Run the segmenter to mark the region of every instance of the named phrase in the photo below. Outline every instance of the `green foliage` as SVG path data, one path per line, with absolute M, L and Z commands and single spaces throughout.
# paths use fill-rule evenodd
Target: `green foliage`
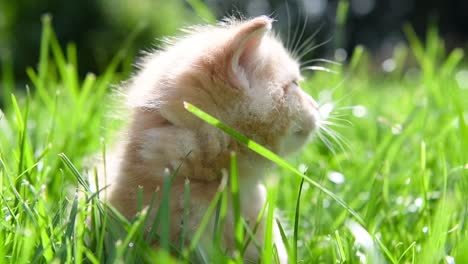
M 279 183 L 269 182 L 268 203 L 258 217 L 265 216 L 267 223 L 266 241 L 271 242 L 273 224 L 278 223 L 291 260 L 303 263 L 453 263 L 467 263 L 468 231 L 466 224 L 468 204 L 468 90 L 462 80 L 467 78 L 466 66 L 462 66 L 463 50 L 456 49 L 448 54 L 434 28 L 424 42 L 418 39 L 410 27 L 405 27 L 410 46 L 400 46 L 394 53 L 395 69 L 389 73 L 374 72 L 370 75 L 368 55 L 362 46 L 355 50 L 348 66 L 335 69 L 337 73 L 317 72 L 301 85 L 325 105 L 337 102 L 330 120 L 340 126 L 349 121 L 354 125 L 335 127 L 350 147 L 331 151 L 326 140 L 315 139 L 299 154 L 286 161 L 189 104 L 187 108 L 193 113 L 223 130 L 278 165 Z M 92 193 L 84 175 L 86 157 L 106 150 L 106 142 L 111 141 L 111 133 L 119 123 L 106 117 L 113 106 L 109 91 L 111 86 L 129 75 L 124 59 L 129 45 L 138 29 L 133 32 L 101 76 L 90 74 L 80 79 L 77 69 L 77 50 L 73 44 L 61 49 L 51 26 L 50 17 L 43 18 L 43 30 L 38 68 L 27 70 L 33 86 L 24 93 L 14 90 L 13 80 L 7 68 L 2 70 L 1 82 L 10 88 L 1 92 L 5 107 L 0 114 L 0 242 L 0 263 L 155 262 L 159 263 L 186 262 L 189 258 L 208 263 L 206 252 L 215 258 L 208 262 L 239 263 L 249 243 L 257 243 L 252 237 L 257 227 L 251 230 L 240 216 L 239 196 L 242 192 L 237 185 L 236 157 L 233 153 L 230 177 L 225 177 L 192 241 L 184 246 L 185 237 L 177 244 L 170 244 L 166 230 L 171 225 L 167 203 L 173 175 L 166 175 L 166 181 L 153 200 L 161 199 L 163 206 L 156 212 L 144 209 L 133 219 L 129 220 L 99 201 L 99 193 Z M 227 255 L 218 244 L 229 201 L 234 203 L 236 250 L 232 256 Z M 153 251 L 142 233 L 151 213 L 157 214 L 148 236 L 160 239 L 163 250 Z M 275 247 L 267 242 L 260 251 L 266 264 L 276 258 Z M 199 248 L 207 229 L 214 230 L 213 249 Z M 190 182 L 186 181 L 184 198 L 187 205 L 190 194 Z M 284 212 L 282 218 L 276 219 L 273 213 L 275 207 Z M 418 66 L 406 67 L 413 55 Z M 215 215 L 214 225 L 210 220 Z

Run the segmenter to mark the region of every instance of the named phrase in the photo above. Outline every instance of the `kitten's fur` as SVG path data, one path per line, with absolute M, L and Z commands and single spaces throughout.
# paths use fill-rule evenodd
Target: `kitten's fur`
M 207 124 L 184 109 L 183 101 L 190 102 L 271 150 L 282 155 L 295 151 L 303 145 L 318 122 L 319 114 L 317 105 L 311 97 L 301 90 L 297 83 L 301 78 L 298 63 L 287 52 L 280 41 L 270 32 L 272 20 L 264 15 L 247 21 L 230 21 L 219 25 L 196 28 L 162 50 L 149 55 L 143 61 L 139 73 L 132 79 L 127 97 L 130 119 L 125 141 L 116 146 L 114 153 L 107 157 L 107 175 L 105 180 L 110 186 L 106 191 L 107 201 L 130 219 L 137 213 L 137 194 L 139 185 L 143 188 L 143 205 L 149 204 L 155 190 L 162 188 L 163 174 L 166 168 L 172 172 L 181 164 L 180 170 L 173 183 L 170 202 L 171 224 L 170 236 L 175 242 L 180 234 L 183 211 L 184 179 L 190 179 L 190 220 L 188 224 L 190 232 L 196 230 L 220 183 L 221 170 L 229 167 L 229 154 L 233 151 L 237 152 L 242 214 L 249 223 L 254 223 L 265 201 L 265 192 L 261 182 L 270 163 L 221 131 Z M 234 247 L 232 215 L 228 214 L 224 237 L 225 246 L 230 250 Z M 282 263 L 287 263 L 287 255 L 276 228 L 274 232 L 276 246 Z M 256 260 L 260 254 L 251 242 L 244 258 Z M 262 243 L 264 235 L 264 227 L 262 223 L 256 234 L 256 239 Z M 212 236 L 210 227 L 205 235 L 208 242 Z M 100 181 L 105 182 L 102 175 Z

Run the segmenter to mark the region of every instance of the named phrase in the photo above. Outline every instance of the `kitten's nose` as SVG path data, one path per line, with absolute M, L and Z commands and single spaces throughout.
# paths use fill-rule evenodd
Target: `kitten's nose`
M 318 104 L 309 94 L 305 93 L 304 92 L 307 102 L 308 100 L 308 102 L 311 108 L 312 107 L 314 109 L 319 110 L 319 106 Z
M 304 106 L 305 118 L 302 125 L 305 132 L 309 133 L 317 127 L 320 119 L 319 105 L 318 104 L 310 95 L 305 92 L 301 90 L 301 94 L 303 101 Z

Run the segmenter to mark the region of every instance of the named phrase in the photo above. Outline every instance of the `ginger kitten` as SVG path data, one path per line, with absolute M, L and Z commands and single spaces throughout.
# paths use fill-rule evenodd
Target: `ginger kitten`
M 296 151 L 304 144 L 319 121 L 318 107 L 314 100 L 299 87 L 298 83 L 301 78 L 298 61 L 294 60 L 271 31 L 272 19 L 263 15 L 247 21 L 230 21 L 214 26 L 205 26 L 194 29 L 164 48 L 149 55 L 142 61 L 140 70 L 131 81 L 127 96 L 129 124 L 125 132 L 125 140 L 117 144 L 114 152 L 107 157 L 106 180 L 101 173 L 100 182 L 106 182 L 109 187 L 105 191 L 106 200 L 130 220 L 137 212 L 137 195 L 139 186 L 143 187 L 143 204 L 149 206 L 155 190 L 162 188 L 164 169 L 172 172 L 181 166 L 172 186 L 170 206 L 171 227 L 170 236 L 174 242 L 178 241 L 184 209 L 184 179 L 190 180 L 190 210 L 188 230 L 195 232 L 220 183 L 222 168 L 229 168 L 229 156 L 232 151 L 237 152 L 242 216 L 247 222 L 254 223 L 265 201 L 265 193 L 262 182 L 267 170 L 272 164 L 222 132 L 199 119 L 184 109 L 184 101 L 189 102 L 209 113 L 228 125 L 278 154 L 283 155 Z M 234 248 L 232 214 L 228 213 L 224 234 L 224 246 L 229 250 Z M 277 228 L 274 229 L 274 240 L 282 263 L 287 263 L 287 255 Z M 243 258 L 256 261 L 261 254 L 251 242 Z M 264 237 L 264 227 L 262 223 L 255 235 L 260 244 Z M 212 228 L 208 228 L 205 235 L 206 242 L 210 241 Z

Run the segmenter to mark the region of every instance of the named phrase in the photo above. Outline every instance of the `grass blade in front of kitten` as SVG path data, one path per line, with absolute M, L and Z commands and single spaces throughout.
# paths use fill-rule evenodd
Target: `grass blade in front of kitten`
M 184 256 L 187 260 L 195 250 L 202 237 L 203 234 L 208 227 L 210 220 L 214 214 L 218 204 L 219 199 L 220 199 L 222 194 L 225 190 L 227 183 L 227 176 L 223 175 L 221 182 L 216 193 L 205 212 L 201 221 L 195 233 L 192 237 L 189 247 L 183 252 Z
M 158 207 L 159 224 L 158 228 L 159 232 L 159 238 L 160 246 L 163 250 L 167 251 L 169 250 L 170 236 L 170 226 L 171 222 L 170 217 L 170 207 L 171 197 L 172 177 L 176 176 L 172 176 L 168 169 L 165 169 L 163 173 L 163 185 L 162 196 L 159 208 Z
M 342 206 L 361 223 L 364 223 L 364 221 L 357 212 L 353 209 L 345 202 L 339 197 L 329 190 L 324 187 L 320 184 L 300 172 L 295 168 L 277 155 L 259 144 L 251 140 L 245 136 L 236 131 L 232 128 L 224 124 L 212 116 L 193 105 L 187 102 L 184 102 L 184 105 L 187 110 L 196 116 L 208 123 L 222 130 L 240 142 L 244 144 L 249 148 L 254 151 L 266 158 L 272 161 L 281 167 L 288 170 L 294 174 L 302 178 L 306 181 L 312 185 L 316 187 L 326 194 L 332 198 Z
M 185 244 L 187 230 L 189 225 L 188 224 L 190 212 L 190 181 L 187 179 L 185 179 L 184 186 L 184 200 L 183 215 L 181 232 L 180 239 L 180 249 L 182 250 Z M 180 254 L 179 259 L 183 258 Z
M 299 225 L 300 203 L 302 191 L 303 190 L 304 178 L 301 178 L 301 183 L 300 181 L 299 189 L 296 201 L 296 206 L 295 210 L 294 223 L 293 244 L 291 260 L 294 264 L 297 260 L 297 243 L 298 239 Z
M 276 254 L 274 253 L 273 232 L 275 222 L 274 217 L 274 212 L 276 203 L 277 195 L 277 185 L 267 189 L 267 204 L 268 202 L 267 212 L 265 220 L 265 227 L 264 242 L 262 254 L 262 263 L 273 263 L 273 260 Z
M 242 245 L 244 238 L 244 231 L 241 216 L 241 206 L 238 174 L 236 153 L 232 152 L 230 156 L 231 160 L 230 171 L 230 185 L 231 189 L 233 214 L 234 221 L 235 243 L 237 250 L 236 255 L 237 253 L 237 261 L 241 261 L 240 251 L 242 250 Z

